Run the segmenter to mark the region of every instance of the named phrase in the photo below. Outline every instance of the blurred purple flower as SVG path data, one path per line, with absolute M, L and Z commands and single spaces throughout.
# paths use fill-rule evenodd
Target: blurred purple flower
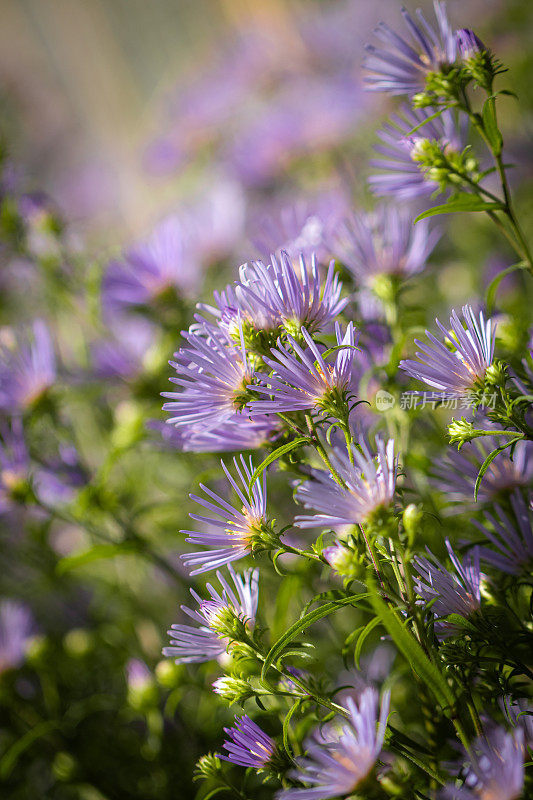
M 437 461 L 433 469 L 432 485 L 443 494 L 443 500 L 448 503 L 460 504 L 460 510 L 457 506 L 444 512 L 449 514 L 469 508 L 474 502 L 473 490 L 480 468 L 490 452 L 499 447 L 501 443 L 496 437 L 481 437 L 472 442 L 465 444 L 460 451 L 450 450 L 443 459 Z M 487 468 L 479 488 L 477 503 L 492 502 L 517 488 L 529 485 L 533 478 L 533 442 L 518 442 L 511 459 L 506 451 L 497 455 Z
M 263 732 L 256 723 L 245 714 L 239 718 L 235 718 L 235 725 L 231 728 L 224 728 L 225 733 L 230 738 L 223 743 L 229 755 L 220 755 L 221 759 L 240 766 L 252 768 L 256 770 L 266 767 L 274 755 L 276 748 L 274 740 Z
M 466 143 L 466 130 L 457 126 L 452 111 L 444 111 L 438 118 L 425 122 L 434 113 L 434 109 L 413 110 L 403 105 L 401 115 L 395 114 L 391 117 L 392 122 L 386 123 L 378 134 L 382 143 L 374 148 L 383 158 L 373 159 L 370 163 L 382 172 L 369 176 L 368 183 L 373 193 L 378 196 L 391 196 L 399 200 L 408 200 L 429 195 L 439 189 L 439 184 L 426 175 L 413 158 L 417 147 L 425 139 L 437 142 L 442 149 L 462 152 Z M 424 123 L 415 133 L 411 134 L 411 130 Z
M 152 681 L 152 674 L 145 663 L 145 662 L 137 658 L 130 658 L 126 665 L 126 675 L 128 686 L 131 689 L 135 691 L 142 690 L 146 685 Z
M 524 779 L 524 758 L 523 735 L 521 730 L 509 734 L 504 728 L 499 727 L 490 729 L 484 737 L 480 737 L 472 743 L 471 754 L 468 758 L 469 764 L 462 788 L 451 785 L 446 786 L 438 796 L 443 800 L 518 800 L 522 795 Z
M 475 389 L 483 385 L 486 370 L 492 363 L 494 355 L 495 326 L 490 319 L 486 321 L 481 311 L 477 320 L 470 305 L 465 305 L 462 310 L 465 328 L 456 312 L 452 309 L 450 320 L 451 333 L 436 319 L 437 324 L 444 337 L 444 344 L 426 329 L 426 334 L 430 341 L 429 345 L 415 339 L 415 344 L 422 349 L 416 355 L 419 361 L 409 359 L 401 361 L 399 366 L 415 378 L 436 389 L 436 399 L 444 399 L 468 397 Z M 452 353 L 447 345 L 455 347 Z
M 251 414 L 260 413 L 275 413 L 300 410 L 320 409 L 325 410 L 330 402 L 341 396 L 346 400 L 346 391 L 350 382 L 357 338 L 353 323 L 349 322 L 344 336 L 338 323 L 335 328 L 337 344 L 340 348 L 336 353 L 333 365 L 325 361 L 318 347 L 304 327 L 300 331 L 309 349 L 304 352 L 292 337 L 288 337 L 293 353 L 286 349 L 281 343 L 272 351 L 277 360 L 264 358 L 265 363 L 274 371 L 273 375 L 267 376 L 263 373 L 256 373 L 256 377 L 261 383 L 254 386 L 254 390 L 267 396 L 267 399 L 254 401 L 249 404 L 248 408 Z
M 175 658 L 176 663 L 185 663 L 202 662 L 220 658 L 226 653 L 230 642 L 226 637 L 215 631 L 218 616 L 229 611 L 252 629 L 254 625 L 258 601 L 258 570 L 247 570 L 241 575 L 234 572 L 230 564 L 228 570 L 234 586 L 234 590 L 221 573 L 216 574 L 222 588 L 220 593 L 209 583 L 206 587 L 210 596 L 210 600 L 204 600 L 191 588 L 191 593 L 200 608 L 194 611 L 185 606 L 180 607 L 194 622 L 200 623 L 200 627 L 194 627 L 189 625 L 173 624 L 168 634 L 171 638 L 170 646 L 163 648 L 163 655 Z
M 253 419 L 245 412 L 238 412 L 226 422 L 216 428 L 204 431 L 189 430 L 186 426 L 175 427 L 165 422 L 153 420 L 148 423 L 148 427 L 161 433 L 164 439 L 168 444 L 186 452 L 227 452 L 259 449 L 275 439 L 280 434 L 280 428 L 275 418 L 258 415 Z
M 5 423 L 0 426 L 0 514 L 10 510 L 18 491 L 28 483 L 30 468 L 30 461 L 24 437 L 22 422 L 19 418 L 14 418 L 10 427 Z
M 275 796 L 280 800 L 326 800 L 350 794 L 365 780 L 373 768 L 381 752 L 383 746 L 390 703 L 390 692 L 385 692 L 382 697 L 380 711 L 378 703 L 379 696 L 376 690 L 367 687 L 361 694 L 357 705 L 353 698 L 347 698 L 346 705 L 349 714 L 340 731 L 335 731 L 332 725 L 327 731 L 318 731 L 307 745 L 307 756 L 296 759 L 298 768 L 289 775 L 295 780 L 308 785 L 306 788 L 291 788 L 283 790 Z
M 20 666 L 24 661 L 27 644 L 34 631 L 34 620 L 30 609 L 22 602 L 4 599 L 0 603 L 0 674 L 9 669 L 14 669 Z
M 267 499 L 266 472 L 254 482 L 251 493 L 248 488 L 254 469 L 251 457 L 247 463 L 241 454 L 239 463 L 235 457 L 233 461 L 242 489 L 231 475 L 223 461 L 221 462 L 223 470 L 241 505 L 241 509 L 236 509 L 223 498 L 201 483 L 201 488 L 210 500 L 191 494 L 190 498 L 216 516 L 207 517 L 192 513 L 188 515 L 193 519 L 218 529 L 216 533 L 185 530 L 180 532 L 188 534 L 187 542 L 211 548 L 210 550 L 185 554 L 181 556 L 192 575 L 203 573 L 242 558 L 251 553 L 255 538 L 267 524 Z
M 353 446 L 354 465 L 350 463 L 348 455 L 344 450 L 336 449 L 330 456 L 331 463 L 346 486 L 342 488 L 327 471 L 312 469 L 312 480 L 302 483 L 297 489 L 295 498 L 308 509 L 315 509 L 321 513 L 311 516 L 296 516 L 295 525 L 301 528 L 320 526 L 336 527 L 364 522 L 378 509 L 391 506 L 394 500 L 397 469 L 397 459 L 394 454 L 394 440 L 390 438 L 386 444 L 381 438 L 376 437 L 377 455 L 372 454 L 366 442 L 361 441 L 362 454 Z
M 444 617 L 450 614 L 457 614 L 467 619 L 480 609 L 481 601 L 480 585 L 481 577 L 479 562 L 480 553 L 478 547 L 474 547 L 462 562 L 454 552 L 449 541 L 446 538 L 445 543 L 454 571 L 450 571 L 435 557 L 431 554 L 431 559 L 416 556 L 413 560 L 420 576 L 415 579 L 416 591 L 425 603 L 433 601 L 431 609 L 437 618 Z M 438 621 L 435 627 L 441 637 L 450 636 L 457 632 L 456 626 L 445 621 Z
M 122 260 L 111 262 L 103 279 L 102 290 L 104 307 L 111 313 L 132 307 L 148 306 L 158 297 L 170 289 L 190 293 L 197 289 L 201 276 L 201 272 L 188 247 L 187 235 L 183 224 L 177 216 L 170 216 L 156 227 L 146 242 L 137 245 L 126 252 Z
M 0 409 L 9 413 L 21 413 L 38 401 L 55 382 L 57 374 L 55 354 L 49 329 L 42 320 L 36 320 L 32 327 L 33 335 L 31 336 L 25 331 L 21 333 L 18 342 L 6 328 L 0 334 Z
M 357 213 L 339 224 L 333 234 L 331 248 L 333 253 L 353 274 L 357 281 L 370 286 L 377 277 L 384 275 L 405 279 L 424 269 L 427 260 L 441 235 L 437 230 L 431 231 L 425 221 L 413 225 L 413 211 L 404 205 L 399 207 L 381 204 L 371 214 Z
M 91 346 L 92 357 L 96 375 L 101 378 L 119 377 L 128 380 L 134 379 L 144 372 L 144 360 L 155 342 L 156 332 L 155 326 L 145 318 L 139 316 L 129 317 L 123 314 L 114 316 L 109 329 L 109 338 L 97 341 Z
M 436 31 L 427 23 L 421 11 L 417 10 L 418 23 L 414 20 L 405 8 L 400 9 L 412 40 L 411 44 L 393 31 L 382 21 L 375 31 L 375 35 L 385 44 L 385 48 L 366 45 L 368 55 L 364 63 L 369 73 L 366 79 L 367 87 L 374 91 L 384 91 L 394 95 L 405 94 L 414 94 L 424 89 L 427 75 L 431 72 L 447 71 L 456 59 L 456 39 L 447 17 L 445 2 L 434 0 L 434 9 L 437 21 Z
M 298 199 L 291 204 L 282 205 L 274 212 L 263 209 L 255 221 L 255 232 L 251 238 L 263 261 L 268 261 L 273 253 L 277 254 L 284 250 L 291 259 L 297 259 L 301 253 L 306 260 L 315 255 L 319 262 L 323 262 L 331 251 L 325 243 L 331 230 L 348 211 L 348 201 L 340 191 L 332 191 Z
M 495 505 L 495 516 L 486 510 L 483 524 L 475 520 L 471 521 L 493 545 L 497 551 L 483 546 L 479 548 L 480 557 L 487 563 L 499 570 L 511 575 L 530 574 L 533 566 L 533 511 L 525 500 L 520 491 L 516 490 L 511 497 L 512 516 L 505 512 L 500 505 Z

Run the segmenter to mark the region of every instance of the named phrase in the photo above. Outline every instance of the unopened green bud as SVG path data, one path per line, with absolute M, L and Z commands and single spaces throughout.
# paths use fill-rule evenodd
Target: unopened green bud
M 221 763 L 219 758 L 216 754 L 208 753 L 200 758 L 196 765 L 194 776 L 194 780 L 213 778 L 219 774 L 221 770 Z
M 398 522 L 394 516 L 392 506 L 388 505 L 381 505 L 368 514 L 364 521 L 364 525 L 367 532 L 371 537 L 379 536 L 388 537 L 393 537 L 397 534 Z
M 88 631 L 81 628 L 71 629 L 64 637 L 63 642 L 64 649 L 71 657 L 80 658 L 84 657 L 90 650 L 93 644 L 93 635 Z
M 419 530 L 420 524 L 423 517 L 423 511 L 416 504 L 412 503 L 405 508 L 402 516 L 403 526 L 408 538 L 410 544 L 414 543 L 417 534 Z
M 494 361 L 487 369 L 485 373 L 485 385 L 488 387 L 504 387 L 507 379 L 507 367 L 505 363 L 501 361 Z
M 237 703 L 242 703 L 247 699 L 253 697 L 256 693 L 247 681 L 241 678 L 230 676 L 224 676 L 213 682 L 213 690 L 224 700 L 230 704 Z
M 459 420 L 453 420 L 448 426 L 448 432 L 451 444 L 457 444 L 459 450 L 465 443 L 470 442 L 478 436 L 478 430 L 472 424 L 463 417 Z
M 352 580 L 361 577 L 364 572 L 364 558 L 354 549 L 341 542 L 336 542 L 336 544 L 326 548 L 321 552 L 324 557 L 339 576 L 343 578 Z

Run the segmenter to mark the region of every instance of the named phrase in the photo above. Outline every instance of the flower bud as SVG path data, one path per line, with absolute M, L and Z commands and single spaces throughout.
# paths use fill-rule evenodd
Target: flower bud
M 352 548 L 339 541 L 333 545 L 326 548 L 322 551 L 324 557 L 339 576 L 348 579 L 355 579 L 361 576 L 364 570 L 362 557 Z
M 213 691 L 217 694 L 224 700 L 230 704 L 237 703 L 243 703 L 245 700 L 255 696 L 255 692 L 247 681 L 241 678 L 230 676 L 224 676 L 217 679 L 213 684 Z
M 469 422 L 464 417 L 459 420 L 452 419 L 452 421 L 448 426 L 448 432 L 451 444 L 458 444 L 458 449 L 460 449 L 465 443 L 470 442 L 478 436 L 478 430 Z
M 213 778 L 221 771 L 221 764 L 217 754 L 208 753 L 199 759 L 196 765 L 194 776 L 194 780 Z
M 507 368 L 505 363 L 496 360 L 488 367 L 485 373 L 485 385 L 488 387 L 502 387 L 505 385 L 507 378 Z
M 459 29 L 456 33 L 457 44 L 463 61 L 466 61 L 487 50 L 487 49 L 483 43 L 471 29 Z
M 414 543 L 416 536 L 419 530 L 420 523 L 423 517 L 423 511 L 416 504 L 412 503 L 405 508 L 402 517 L 403 524 L 410 546 Z

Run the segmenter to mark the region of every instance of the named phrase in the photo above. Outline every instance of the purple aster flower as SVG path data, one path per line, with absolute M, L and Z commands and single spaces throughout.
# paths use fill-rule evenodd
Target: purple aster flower
M 27 644 L 34 631 L 34 621 L 30 609 L 24 604 L 18 601 L 10 600 L 1 600 L 0 605 L 0 674 L 7 670 L 19 667 L 24 661 Z
M 272 759 L 276 751 L 275 741 L 262 731 L 260 727 L 247 716 L 247 714 L 235 719 L 235 726 L 230 728 L 223 728 L 229 738 L 223 745 L 227 751 L 228 755 L 220 755 L 221 759 L 240 766 L 261 769 L 267 766 Z
M 419 361 L 409 359 L 400 361 L 400 367 L 413 377 L 425 383 L 438 391 L 431 394 L 434 399 L 448 399 L 469 397 L 476 388 L 482 387 L 486 370 L 493 362 L 496 327 L 490 319 L 486 321 L 481 311 L 477 320 L 470 305 L 465 305 L 462 310 L 465 328 L 454 309 L 450 314 L 450 332 L 436 319 L 437 324 L 444 337 L 445 343 L 440 341 L 426 329 L 426 334 L 430 341 L 429 345 L 415 339 L 415 344 L 422 349 L 416 355 Z M 455 349 L 450 351 L 449 345 Z
M 298 272 L 287 252 L 282 251 L 280 257 L 272 256 L 270 264 L 266 265 L 259 261 L 244 265 L 240 271 L 239 299 L 248 300 L 250 309 L 255 304 L 260 313 L 284 325 L 289 332 L 295 334 L 304 326 L 311 334 L 324 328 L 336 318 L 347 304 L 348 298 L 340 299 L 342 285 L 334 269 L 334 261 L 330 263 L 323 285 L 319 275 L 316 258 L 312 255 L 310 271 L 302 253 L 299 257 L 299 268 Z
M 314 254 L 320 262 L 324 261 L 330 251 L 325 243 L 333 227 L 348 212 L 348 203 L 344 195 L 337 191 L 329 191 L 313 196 L 301 198 L 288 205 L 283 205 L 274 211 L 262 210 L 255 225 L 256 231 L 251 238 L 263 261 L 268 261 L 272 253 L 286 252 L 291 259 L 297 259 L 300 255 L 309 260 Z
M 228 482 L 236 494 L 241 507 L 235 508 L 223 498 L 204 485 L 199 485 L 209 499 L 202 498 L 191 493 L 190 498 L 216 516 L 206 516 L 190 513 L 190 518 L 216 529 L 216 532 L 197 532 L 186 530 L 180 532 L 188 534 L 187 542 L 207 547 L 211 550 L 184 554 L 182 558 L 193 575 L 209 571 L 244 557 L 252 552 L 254 544 L 261 532 L 268 524 L 266 513 L 267 507 L 266 471 L 254 482 L 251 492 L 247 489 L 254 470 L 251 457 L 247 463 L 241 454 L 239 463 L 235 457 L 233 461 L 241 487 L 231 475 L 223 460 L 221 463 Z
M 250 628 L 254 627 L 258 601 L 258 569 L 246 570 L 242 575 L 235 573 L 230 564 L 228 569 L 234 589 L 221 573 L 216 574 L 222 588 L 220 593 L 209 583 L 206 587 L 210 595 L 210 600 L 204 600 L 191 588 L 191 594 L 198 604 L 198 610 L 192 610 L 185 606 L 180 607 L 195 623 L 200 623 L 200 627 L 180 624 L 173 624 L 168 634 L 171 638 L 170 646 L 163 648 L 163 655 L 174 658 L 177 664 L 209 661 L 223 657 L 231 643 L 229 639 L 220 632 L 218 623 L 221 617 L 228 613 L 232 614 Z
M 252 371 L 248 361 L 242 333 L 242 325 L 239 325 L 240 333 L 240 347 L 234 346 L 231 341 L 211 336 L 202 336 L 195 333 L 183 333 L 189 345 L 175 354 L 176 362 L 169 362 L 177 371 L 179 377 L 171 377 L 170 381 L 182 387 L 182 392 L 165 392 L 161 395 L 173 401 L 165 404 L 162 409 L 173 412 L 173 416 L 168 420 L 169 424 L 195 426 L 196 431 L 206 431 L 216 428 L 233 418 L 236 411 L 241 410 L 244 394 L 248 385 L 252 382 Z
M 430 117 L 435 112 L 432 108 L 416 110 L 403 106 L 401 115 L 391 115 L 392 122 L 386 123 L 378 135 L 382 142 L 375 149 L 383 158 L 371 160 L 371 165 L 383 171 L 368 178 L 369 186 L 376 196 L 390 196 L 399 200 L 408 200 L 429 195 L 439 189 L 439 184 L 421 169 L 416 159 L 418 149 L 425 140 L 436 142 L 443 151 L 462 152 L 466 143 L 466 129 L 458 126 L 452 111 L 445 111 L 437 118 L 427 122 L 412 135 L 411 131 Z
M 156 327 L 150 321 L 140 316 L 127 316 L 123 314 L 115 316 L 109 331 L 109 338 L 100 340 L 94 343 L 91 348 L 94 367 L 96 375 L 101 378 L 121 378 L 125 380 L 134 380 L 144 373 L 146 369 L 145 362 L 149 353 L 153 351 L 156 340 Z
M 447 71 L 456 60 L 456 40 L 447 17 L 445 2 L 434 0 L 434 7 L 437 23 L 437 30 L 433 29 L 426 21 L 420 9 L 416 13 L 419 21 L 415 21 L 405 8 L 401 9 L 412 43 L 405 40 L 381 21 L 374 33 L 385 44 L 385 48 L 366 45 L 368 55 L 364 63 L 369 73 L 366 79 L 367 87 L 373 91 L 384 91 L 394 95 L 406 94 L 411 95 L 424 89 L 427 75 L 432 72 Z
M 343 402 L 347 399 L 347 391 L 351 378 L 357 336 L 351 321 L 343 335 L 338 322 L 335 327 L 337 344 L 342 348 L 336 352 L 334 364 L 327 362 L 322 356 L 318 347 L 304 327 L 300 331 L 309 349 L 305 352 L 292 337 L 288 337 L 293 353 L 278 342 L 278 349 L 271 349 L 277 360 L 264 358 L 265 363 L 274 371 L 273 375 L 267 377 L 262 373 L 256 373 L 257 379 L 263 382 L 253 387 L 255 391 L 270 396 L 269 399 L 253 401 L 248 406 L 250 413 L 274 413 L 300 410 L 325 409 L 332 403 L 336 403 L 341 398 Z
M 111 262 L 104 277 L 102 287 L 104 306 L 112 312 L 134 306 L 146 306 L 159 296 L 171 289 L 190 292 L 196 288 L 201 274 L 197 264 L 192 259 L 187 247 L 186 235 L 183 224 L 175 215 L 159 223 L 147 241 L 129 250 L 120 261 Z
M 297 759 L 298 769 L 290 774 L 292 778 L 306 784 L 306 788 L 292 788 L 281 791 L 277 795 L 278 800 L 325 800 L 351 794 L 368 777 L 380 754 L 383 746 L 390 703 L 390 691 L 383 694 L 379 711 L 379 696 L 376 690 L 368 688 L 361 693 L 358 704 L 350 697 L 346 701 L 349 718 L 338 732 L 332 726 L 326 731 L 316 733 L 313 740 L 307 744 L 307 756 Z
M 148 424 L 149 428 L 159 431 L 168 444 L 180 450 L 187 452 L 225 452 L 260 449 L 277 438 L 280 432 L 280 428 L 274 417 L 257 415 L 253 420 L 246 412 L 237 412 L 231 419 L 216 428 L 206 431 L 189 430 L 183 426 L 177 428 L 165 422 L 153 420 Z
M 302 528 L 321 526 L 329 526 L 334 527 L 364 523 L 378 511 L 391 506 L 394 499 L 397 470 L 397 459 L 394 454 L 394 440 L 390 438 L 386 444 L 380 437 L 376 437 L 377 454 L 373 456 L 366 442 L 362 441 L 361 446 L 363 453 L 353 447 L 354 464 L 351 464 L 347 453 L 340 449 L 334 450 L 330 457 L 332 464 L 345 485 L 341 487 L 327 471 L 312 469 L 312 480 L 301 483 L 296 492 L 296 499 L 309 509 L 316 509 L 319 513 L 312 516 L 299 516 L 295 518 L 295 525 Z
M 445 540 L 446 546 L 454 571 L 450 571 L 435 557 L 431 554 L 431 560 L 424 557 L 415 557 L 414 562 L 420 576 L 415 579 L 416 589 L 421 598 L 427 603 L 433 601 L 431 609 L 437 618 L 444 617 L 450 614 L 457 614 L 465 618 L 469 617 L 480 609 L 481 603 L 481 596 L 480 589 L 481 577 L 479 561 L 480 557 L 479 548 L 475 546 L 461 562 L 454 552 L 448 539 Z M 441 636 L 449 636 L 456 632 L 456 627 L 447 622 L 437 622 L 436 628 Z
M 505 512 L 499 505 L 495 505 L 495 515 L 489 512 L 485 512 L 485 520 L 483 524 L 475 520 L 471 521 L 493 545 L 497 551 L 483 546 L 479 548 L 480 557 L 487 563 L 499 570 L 511 575 L 530 574 L 533 566 L 533 511 L 529 506 L 520 491 L 516 490 L 511 497 L 512 516 Z
M 18 343 L 4 329 L 0 349 L 0 409 L 12 413 L 19 413 L 26 410 L 40 399 L 56 381 L 56 361 L 51 337 L 47 325 L 41 320 L 36 320 L 33 324 L 33 337 L 23 333 Z
M 450 450 L 445 458 L 437 462 L 433 470 L 433 486 L 443 494 L 443 498 L 447 503 L 460 504 L 461 511 L 468 508 L 473 504 L 473 489 L 479 471 L 488 454 L 502 444 L 496 437 L 481 437 L 472 442 L 465 444 L 460 451 Z M 516 445 L 512 460 L 506 452 L 498 454 L 488 467 L 479 489 L 477 503 L 493 502 L 498 498 L 508 494 L 517 488 L 530 485 L 533 478 L 533 443 L 524 441 Z M 459 507 L 455 505 L 448 513 L 457 513 Z
M 404 279 L 423 270 L 428 257 L 439 239 L 439 234 L 436 230 L 430 231 L 429 226 L 423 221 L 414 226 L 412 211 L 407 207 L 381 204 L 373 214 L 358 213 L 345 220 L 337 228 L 333 235 L 332 250 L 334 254 L 354 275 L 358 282 L 371 286 L 379 276 L 385 275 Z
M 523 735 L 521 730 L 509 733 L 502 728 L 498 727 L 489 731 L 486 735 L 475 740 L 472 744 L 471 750 L 472 754 L 463 786 L 448 785 L 438 796 L 443 800 L 518 800 L 522 795 L 524 780 L 524 758 Z

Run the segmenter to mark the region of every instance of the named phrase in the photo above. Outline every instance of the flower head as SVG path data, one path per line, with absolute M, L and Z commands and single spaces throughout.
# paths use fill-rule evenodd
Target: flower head
M 437 462 L 433 470 L 434 478 L 432 482 L 436 489 L 443 493 L 443 497 L 446 502 L 455 504 L 454 513 L 461 509 L 467 508 L 473 504 L 473 489 L 482 464 L 490 453 L 502 444 L 497 437 L 483 437 L 478 438 L 458 451 L 450 450 L 442 460 Z M 533 475 L 533 443 L 522 441 L 516 445 L 512 460 L 506 452 L 501 453 L 494 458 L 486 470 L 479 488 L 477 499 L 478 503 L 492 502 L 507 495 L 517 488 L 530 485 Z
M 406 278 L 422 270 L 439 237 L 437 231 L 430 231 L 429 226 L 423 221 L 414 226 L 412 212 L 408 207 L 382 204 L 371 214 L 359 213 L 344 221 L 336 229 L 333 235 L 332 251 L 354 275 L 358 281 L 371 287 L 380 276 Z
M 472 744 L 470 761 L 466 774 L 463 787 L 447 786 L 439 796 L 443 800 L 518 800 L 522 795 L 524 780 L 524 758 L 523 735 L 521 730 L 509 733 L 500 727 L 493 727 L 486 735 L 475 740 Z
M 0 344 L 0 409 L 12 413 L 19 413 L 25 411 L 40 399 L 56 381 L 56 361 L 51 337 L 47 325 L 41 320 L 36 320 L 32 327 L 33 336 L 23 333 L 18 342 L 4 335 Z
M 229 739 L 223 742 L 228 754 L 219 756 L 224 760 L 245 767 L 251 767 L 255 769 L 261 769 L 267 766 L 271 761 L 276 751 L 275 741 L 262 731 L 256 723 L 245 714 L 241 718 L 236 718 L 234 727 L 224 729 Z
M 261 382 L 254 386 L 254 390 L 267 396 L 267 399 L 254 401 L 247 407 L 254 418 L 257 413 L 274 413 L 300 410 L 315 409 L 326 411 L 334 406 L 340 414 L 346 404 L 349 392 L 356 347 L 357 334 L 351 321 L 343 335 L 338 322 L 335 328 L 338 349 L 333 365 L 324 359 L 317 345 L 304 327 L 300 332 L 308 348 L 305 352 L 291 336 L 288 337 L 293 353 L 279 342 L 277 349 L 272 350 L 276 360 L 265 357 L 264 361 L 275 373 L 267 376 L 263 373 L 256 373 L 256 378 Z
M 529 507 L 520 491 L 516 490 L 511 497 L 512 516 L 505 512 L 499 505 L 495 505 L 495 514 L 485 511 L 485 522 L 471 521 L 492 544 L 495 549 L 480 546 L 480 557 L 487 563 L 499 570 L 512 575 L 530 574 L 533 566 L 533 510 Z
M 412 110 L 403 106 L 401 115 L 392 115 L 392 123 L 387 123 L 378 134 L 382 142 L 375 149 L 383 157 L 372 160 L 371 165 L 382 172 L 369 176 L 369 186 L 376 196 L 390 196 L 399 200 L 408 200 L 429 195 L 441 188 L 441 179 L 443 175 L 438 171 L 423 168 L 420 158 L 421 153 L 429 147 L 437 156 L 437 152 L 456 160 L 460 157 L 465 145 L 465 129 L 458 127 L 451 111 L 444 111 L 437 119 L 429 120 L 435 109 Z M 415 133 L 410 133 L 416 126 L 420 126 Z
M 239 297 L 247 303 L 249 308 L 256 307 L 261 314 L 265 314 L 291 333 L 298 334 L 303 326 L 311 333 L 321 330 L 333 321 L 343 309 L 349 300 L 340 297 L 342 287 L 332 261 L 327 270 L 325 282 L 321 281 L 315 256 L 312 256 L 310 270 L 307 265 L 303 254 L 299 254 L 299 270 L 297 270 L 287 252 L 282 251 L 279 258 L 273 255 L 269 264 L 258 261 L 242 266 L 240 272 Z
M 208 551 L 189 553 L 182 556 L 192 575 L 212 570 L 250 554 L 260 542 L 263 530 L 268 531 L 267 507 L 266 472 L 254 482 L 251 493 L 247 487 L 254 471 L 251 457 L 247 463 L 241 454 L 240 462 L 234 457 L 234 464 L 240 484 L 236 482 L 223 462 L 222 467 L 229 483 L 235 492 L 239 501 L 240 508 L 235 508 L 223 498 L 202 484 L 199 485 L 206 495 L 208 499 L 191 494 L 190 498 L 216 516 L 205 516 L 191 513 L 190 518 L 215 528 L 216 532 L 203 532 L 181 531 L 188 534 L 187 542 L 210 547 Z
M 30 609 L 23 603 L 12 600 L 1 600 L 0 605 L 0 673 L 6 670 L 19 667 L 24 660 L 27 643 L 33 632 L 34 622 Z
M 431 343 L 429 345 L 415 339 L 415 343 L 422 351 L 415 353 L 419 361 L 408 359 L 400 362 L 400 367 L 419 380 L 437 390 L 435 399 L 444 399 L 470 397 L 475 390 L 483 387 L 486 370 L 491 366 L 494 357 L 495 327 L 491 320 L 486 320 L 481 311 L 477 320 L 470 305 L 465 305 L 462 310 L 465 328 L 454 309 L 450 316 L 450 332 L 436 319 L 437 324 L 444 337 L 446 343 L 439 341 L 430 331 L 425 332 Z
M 156 298 L 171 289 L 190 291 L 196 287 L 200 273 L 198 266 L 192 259 L 186 245 L 186 234 L 182 222 L 175 216 L 170 216 L 158 225 L 147 240 L 126 252 L 120 261 L 112 261 L 109 265 L 103 280 L 102 288 L 104 305 L 111 312 L 129 308 L 149 305 Z
M 414 559 L 419 575 L 415 582 L 417 592 L 426 603 L 433 601 L 432 611 L 438 619 L 454 613 L 467 618 L 479 610 L 481 603 L 480 587 L 481 579 L 479 560 L 479 548 L 475 547 L 461 562 L 452 549 L 450 542 L 446 539 L 446 546 L 453 568 L 451 572 L 440 561 L 433 556 L 429 559 L 424 557 L 418 557 Z M 439 622 L 436 626 L 441 636 L 447 636 L 455 633 L 455 626 L 445 622 Z
M 378 701 L 379 697 L 377 691 L 372 688 L 366 688 L 361 694 L 357 705 L 353 698 L 348 697 L 345 703 L 350 716 L 339 732 L 331 727 L 323 733 L 317 733 L 312 741 L 308 743 L 307 756 L 297 759 L 298 768 L 290 776 L 308 786 L 304 788 L 291 788 L 278 793 L 278 800 L 325 800 L 351 794 L 369 775 L 382 749 L 383 745 L 390 702 L 390 692 L 385 692 L 382 697 L 380 710 Z
M 290 204 L 275 208 L 274 211 L 263 210 L 256 224 L 257 231 L 253 237 L 253 243 L 260 255 L 261 261 L 268 261 L 272 253 L 279 254 L 284 250 L 291 259 L 298 259 L 301 254 L 307 260 L 316 255 L 317 260 L 322 263 L 327 256 L 329 251 L 325 242 L 328 233 L 339 218 L 345 215 L 347 208 L 347 201 L 341 193 L 333 190 L 323 192 L 314 196 L 300 197 Z
M 209 431 L 229 421 L 245 405 L 246 389 L 253 379 L 240 327 L 241 344 L 239 348 L 223 337 L 203 336 L 193 333 L 184 334 L 189 346 L 181 349 L 176 355 L 176 361 L 169 363 L 177 370 L 178 376 L 169 379 L 183 388 L 181 392 L 166 392 L 162 395 L 172 401 L 164 404 L 163 409 L 174 413 L 167 423 L 179 426 L 187 425 L 196 431 Z
M 405 94 L 412 95 L 424 89 L 427 75 L 434 72 L 447 72 L 456 60 L 456 39 L 447 17 L 445 2 L 434 0 L 434 7 L 437 24 L 437 31 L 429 25 L 420 10 L 416 11 L 418 19 L 416 22 L 404 7 L 401 11 L 410 35 L 412 45 L 382 22 L 375 31 L 376 36 L 385 44 L 385 48 L 378 48 L 372 45 L 366 45 L 368 55 L 364 63 L 369 73 L 366 79 L 368 89 L 375 91 L 384 91 L 396 95 Z
M 377 455 L 373 455 L 364 441 L 361 445 L 363 453 L 353 448 L 354 464 L 351 464 L 347 453 L 337 448 L 331 456 L 331 463 L 344 483 L 341 487 L 328 472 L 321 470 L 312 470 L 312 480 L 301 483 L 296 492 L 296 499 L 309 509 L 316 509 L 319 513 L 312 516 L 297 516 L 294 523 L 299 527 L 329 526 L 334 527 L 368 522 L 380 516 L 380 512 L 389 510 L 394 500 L 397 466 L 397 460 L 394 454 L 394 440 L 390 439 L 386 444 L 381 438 L 376 437 Z
M 234 589 L 219 571 L 217 575 L 221 588 L 220 593 L 212 585 L 206 584 L 211 598 L 205 601 L 191 588 L 191 594 L 198 604 L 198 610 L 192 610 L 185 606 L 181 606 L 183 611 L 200 626 L 194 627 L 189 625 L 173 624 L 168 634 L 171 638 L 170 646 L 163 648 L 163 655 L 175 658 L 176 663 L 204 662 L 221 657 L 227 650 L 232 641 L 221 629 L 220 624 L 229 618 L 249 628 L 253 628 L 258 604 L 258 570 L 247 570 L 241 575 L 234 572 L 230 564 L 228 568 Z

